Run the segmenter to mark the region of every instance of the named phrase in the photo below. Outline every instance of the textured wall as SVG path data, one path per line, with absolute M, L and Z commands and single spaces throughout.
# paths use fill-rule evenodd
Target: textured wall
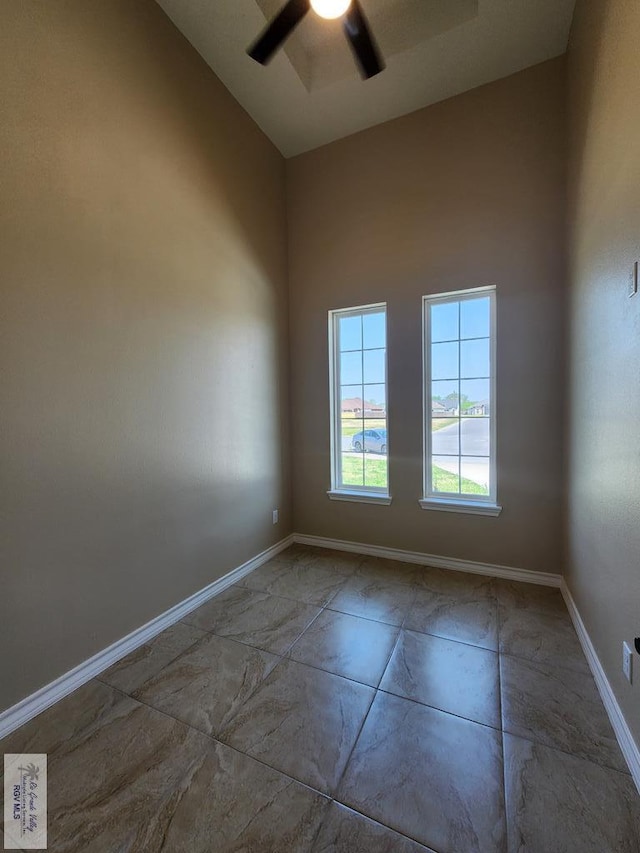
M 295 529 L 301 532 L 548 572 L 560 571 L 562 479 L 563 337 L 565 157 L 564 60 L 558 59 L 287 161 L 290 283 L 292 410 Z M 505 509 L 499 519 L 423 511 L 418 507 L 422 476 L 421 296 L 494 283 L 498 294 L 498 497 Z M 388 302 L 390 486 L 393 502 L 389 507 L 330 502 L 329 396 L 327 378 L 327 310 L 376 302 Z
M 284 161 L 152 0 L 60 0 L 56 2 L 3 2 L 0 11 L 0 283 L 3 309 L 0 313 L 2 518 L 0 708 L 7 707 L 290 532 L 286 371 L 287 341 Z M 281 508 L 280 525 L 272 527 L 271 509 Z
M 628 276 L 634 260 L 640 260 L 640 4 L 635 0 L 578 0 L 568 56 L 570 121 L 569 184 L 570 260 L 570 330 L 568 442 L 567 570 L 569 586 L 636 741 L 640 743 L 640 669 L 636 655 L 636 685 L 631 687 L 622 675 L 622 642 L 640 635 L 640 294 L 629 300 L 627 293 Z

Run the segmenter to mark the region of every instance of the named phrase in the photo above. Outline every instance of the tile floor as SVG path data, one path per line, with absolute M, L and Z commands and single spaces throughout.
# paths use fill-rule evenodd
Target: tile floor
M 49 753 L 49 850 L 54 853 L 134 851 L 180 853 L 575 853 L 640 853 L 640 799 L 621 754 L 559 591 L 389 561 L 294 546 L 1 742 L 3 752 Z

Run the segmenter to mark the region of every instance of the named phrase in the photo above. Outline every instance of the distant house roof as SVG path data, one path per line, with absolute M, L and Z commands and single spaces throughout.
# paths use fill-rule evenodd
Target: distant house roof
M 370 401 L 364 401 L 360 398 L 347 398 L 341 401 L 341 411 L 384 411 L 384 406 Z
M 441 410 L 445 412 L 446 408 L 440 401 L 434 400 L 432 402 L 432 410 L 435 411 L 439 411 Z
M 363 403 L 362 399 L 358 398 L 349 398 L 342 400 L 341 407 L 342 411 L 348 411 L 361 410 L 363 407 Z

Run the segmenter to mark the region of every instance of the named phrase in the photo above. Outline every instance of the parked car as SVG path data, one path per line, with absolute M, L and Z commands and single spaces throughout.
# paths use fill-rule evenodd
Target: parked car
M 372 429 L 359 432 L 353 435 L 352 440 L 352 450 L 356 452 L 377 452 L 383 454 L 387 454 L 387 429 L 382 429 L 374 430 Z

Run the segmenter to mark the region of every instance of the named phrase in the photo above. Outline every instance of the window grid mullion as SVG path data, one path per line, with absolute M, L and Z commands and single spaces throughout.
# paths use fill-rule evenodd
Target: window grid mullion
M 365 469 L 366 471 L 365 460 L 366 439 L 365 432 L 365 420 L 364 415 L 365 411 L 364 404 L 364 324 L 364 315 L 361 313 L 360 320 L 361 348 L 361 380 L 362 418 L 361 422 L 362 440 L 362 485 L 365 486 L 366 482 Z
M 332 451 L 335 459 L 335 463 L 339 476 L 337 477 L 336 486 L 342 488 L 344 478 L 342 444 L 342 426 L 343 422 L 342 403 L 342 358 L 343 354 L 340 345 L 338 316 L 334 314 L 333 319 L 334 324 L 336 345 L 335 360 L 337 367 L 337 374 L 334 378 L 335 387 L 334 394 L 336 413 L 334 420 L 336 424 L 336 432 L 334 444 Z
M 461 389 L 461 302 L 458 302 L 457 309 L 458 307 L 458 492 L 462 495 L 461 476 L 461 414 L 462 410 Z

